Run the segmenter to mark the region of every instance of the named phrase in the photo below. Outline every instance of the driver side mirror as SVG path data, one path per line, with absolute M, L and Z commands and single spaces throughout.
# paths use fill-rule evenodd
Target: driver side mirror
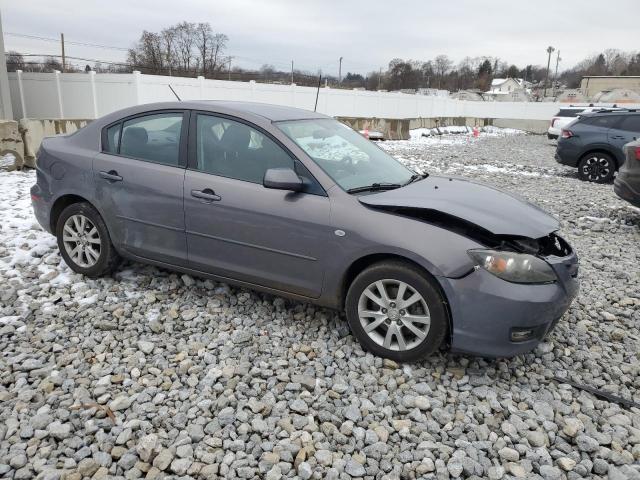
M 284 190 L 288 190 L 296 192 L 302 191 L 303 187 L 303 181 L 292 168 L 271 168 L 266 171 L 263 180 L 263 186 L 266 188 Z

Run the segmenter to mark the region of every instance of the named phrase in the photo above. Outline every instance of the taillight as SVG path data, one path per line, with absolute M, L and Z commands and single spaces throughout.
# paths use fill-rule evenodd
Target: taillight
M 563 129 L 561 133 L 562 138 L 568 139 L 569 138 L 573 137 L 574 135 L 572 131 Z
M 640 147 L 635 147 L 635 156 L 636 160 L 640 161 Z

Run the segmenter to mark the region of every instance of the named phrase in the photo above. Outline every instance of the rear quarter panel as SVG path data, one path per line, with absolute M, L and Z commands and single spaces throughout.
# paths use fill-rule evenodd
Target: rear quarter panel
M 97 152 L 91 149 L 73 144 L 72 137 L 63 136 L 44 138 L 37 163 L 38 181 L 44 200 L 50 210 L 57 200 L 66 195 L 74 195 L 82 197 L 91 203 L 100 211 L 100 206 L 95 203 L 95 192 L 92 171 L 92 161 Z

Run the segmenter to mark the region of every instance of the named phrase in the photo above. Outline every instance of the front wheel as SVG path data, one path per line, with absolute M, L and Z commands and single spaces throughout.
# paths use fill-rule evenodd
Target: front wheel
M 402 362 L 416 361 L 429 355 L 442 345 L 448 330 L 448 321 L 443 299 L 434 280 L 419 269 L 407 263 L 392 261 L 376 264 L 361 272 L 350 285 L 346 300 L 346 313 L 351 330 L 364 348 L 376 355 Z
M 110 273 L 116 268 L 120 258 L 111 241 L 106 225 L 97 210 L 87 202 L 71 204 L 63 210 L 58 219 L 56 227 L 57 242 L 62 256 L 69 267 L 74 271 L 92 278 L 96 278 Z
M 578 172 L 580 180 L 598 183 L 607 183 L 612 181 L 616 169 L 614 159 L 609 155 L 604 153 L 596 152 L 597 153 L 586 154 L 580 161 L 578 167 Z

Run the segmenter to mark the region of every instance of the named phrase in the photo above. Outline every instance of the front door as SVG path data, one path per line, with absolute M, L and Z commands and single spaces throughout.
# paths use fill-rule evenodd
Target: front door
M 625 144 L 633 141 L 640 137 L 640 113 L 636 114 L 630 114 L 622 115 L 617 123 L 613 127 L 608 130 L 608 138 L 610 143 L 616 147 L 616 153 L 620 166 L 624 161 L 624 153 L 622 148 Z
M 167 263 L 180 263 L 186 261 L 186 240 L 183 203 L 183 187 L 186 159 L 186 122 L 184 111 L 139 115 L 110 126 L 104 131 L 102 152 L 93 159 L 93 170 L 97 196 L 115 245 L 135 255 Z
M 318 297 L 322 291 L 323 265 L 331 230 L 329 223 L 329 200 L 322 189 L 301 164 L 265 133 L 247 124 L 224 117 L 194 113 L 191 121 L 190 164 L 185 176 L 184 189 L 186 230 L 190 265 L 195 269 L 309 297 Z M 307 189 L 299 193 L 264 188 L 262 182 L 265 170 L 277 167 L 293 168 L 306 179 Z

